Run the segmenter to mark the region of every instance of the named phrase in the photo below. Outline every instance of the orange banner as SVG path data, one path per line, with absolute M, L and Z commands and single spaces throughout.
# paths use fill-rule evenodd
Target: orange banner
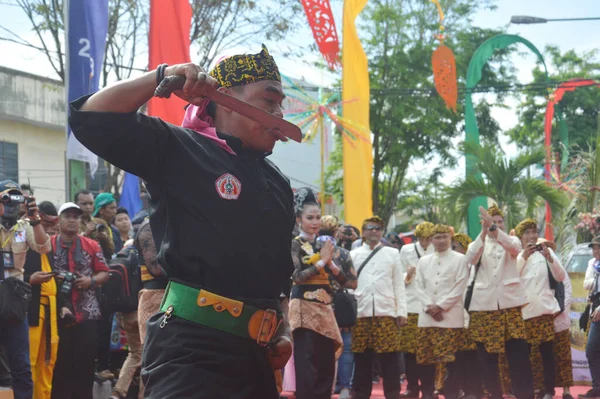
M 369 109 L 370 91 L 368 69 L 368 61 L 357 33 L 355 22 L 357 17 L 366 5 L 368 0 L 345 0 L 344 4 L 342 62 L 343 71 L 342 86 L 343 116 L 356 126 L 360 126 L 360 133 L 364 139 L 351 140 L 345 136 L 343 143 L 344 195 L 344 213 L 346 222 L 360 227 L 364 219 L 372 216 L 372 179 L 373 159 L 369 123 Z
M 149 50 L 149 69 L 154 70 L 159 64 L 166 63 L 171 65 L 190 62 L 190 36 L 192 9 L 188 0 L 151 0 L 150 11 Z M 186 102 L 173 95 L 169 100 L 154 98 L 148 103 L 148 114 L 177 125 L 181 125 L 184 115 Z

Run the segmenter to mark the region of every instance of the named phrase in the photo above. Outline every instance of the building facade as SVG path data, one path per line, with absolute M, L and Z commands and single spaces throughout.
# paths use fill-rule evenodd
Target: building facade
M 66 137 L 65 127 L 66 123 L 64 86 L 62 82 L 30 74 L 0 66 L 0 180 L 11 179 L 21 184 L 28 183 L 33 187 L 38 201 L 48 200 L 56 204 L 65 203 L 66 184 L 65 161 Z

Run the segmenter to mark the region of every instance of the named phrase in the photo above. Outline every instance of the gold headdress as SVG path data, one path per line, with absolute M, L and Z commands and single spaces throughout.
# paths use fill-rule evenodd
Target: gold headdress
M 362 227 L 364 229 L 366 225 L 370 222 L 379 224 L 382 228 L 385 227 L 385 222 L 378 216 L 374 216 L 372 217 L 364 220 Z
M 504 212 L 496 205 L 498 204 L 494 204 L 490 207 L 489 207 L 487 211 L 490 216 L 501 216 L 503 219 L 504 217 Z
M 417 238 L 428 238 L 432 236 L 433 235 L 432 230 L 434 226 L 431 222 L 424 221 L 418 225 L 417 225 L 415 229 L 414 234 Z
M 515 232 L 518 238 L 522 238 L 523 235 L 526 230 L 534 228 L 537 229 L 537 224 L 533 219 L 527 218 L 519 223 L 515 228 Z
M 335 230 L 338 226 L 338 220 L 335 216 L 329 215 L 325 215 L 321 217 L 321 230 L 324 231 L 331 231 Z
M 467 249 L 472 240 L 467 234 L 462 233 L 458 233 L 453 236 L 453 240 L 458 242 L 463 248 Z
M 452 235 L 453 235 L 454 231 L 452 227 L 447 225 L 441 224 L 435 224 L 431 230 L 431 234 L 432 236 L 436 234 L 443 234 L 448 233 Z

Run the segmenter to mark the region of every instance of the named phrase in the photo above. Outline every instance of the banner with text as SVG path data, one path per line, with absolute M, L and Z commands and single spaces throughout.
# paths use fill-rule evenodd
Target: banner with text
M 77 0 L 67 2 L 68 6 L 67 41 L 67 66 L 66 86 L 68 90 L 68 103 L 80 97 L 98 90 L 104 56 L 108 26 L 108 0 Z M 89 163 L 92 177 L 96 171 L 98 164 L 97 156 L 82 145 L 75 137 L 67 125 L 67 158 Z

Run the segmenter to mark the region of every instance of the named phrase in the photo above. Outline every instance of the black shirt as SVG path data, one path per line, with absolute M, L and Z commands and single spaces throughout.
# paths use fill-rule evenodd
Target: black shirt
M 89 95 L 72 103 L 69 123 L 77 139 L 90 150 L 112 164 L 145 180 L 152 196 L 159 198 L 166 223 L 160 251 L 160 263 L 169 277 L 202 287 L 225 296 L 258 299 L 277 299 L 292 274 L 291 242 L 294 219 L 292 191 L 289 182 L 271 162 L 265 159 L 265 154 L 243 149 L 239 139 L 227 135 L 227 143 L 237 154 L 230 154 L 212 140 L 195 132 L 140 113 L 107 113 L 78 111 Z

